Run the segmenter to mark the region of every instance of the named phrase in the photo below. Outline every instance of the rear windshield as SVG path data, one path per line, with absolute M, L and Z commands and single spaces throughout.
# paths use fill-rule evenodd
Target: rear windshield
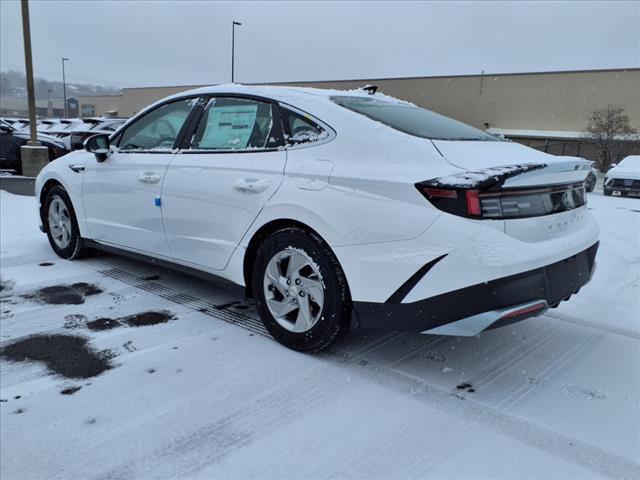
M 387 101 L 374 98 L 369 98 L 349 96 L 334 96 L 330 98 L 336 103 L 341 106 L 370 118 L 402 132 L 419 137 L 436 140 L 477 141 L 502 141 L 502 140 L 473 127 L 423 108 L 407 103 Z

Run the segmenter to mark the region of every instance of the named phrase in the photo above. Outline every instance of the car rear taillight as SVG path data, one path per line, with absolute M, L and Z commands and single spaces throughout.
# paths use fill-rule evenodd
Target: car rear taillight
M 467 210 L 469 215 L 476 216 L 482 216 L 481 203 L 478 190 L 468 190 L 465 191 L 467 206 Z
M 427 187 L 420 183 L 415 185 L 421 193 L 435 206 L 441 210 L 460 216 L 471 217 L 481 217 L 482 213 L 479 194 L 479 190 L 473 190 L 438 188 Z
M 504 189 L 496 184 L 486 189 L 454 185 L 449 187 L 440 182 L 432 180 L 416 184 L 416 188 L 422 193 L 429 202 L 437 208 L 448 213 L 469 218 L 484 219 L 509 219 L 533 217 L 553 214 L 577 208 L 586 205 L 586 196 L 583 182 L 562 185 L 523 187 Z

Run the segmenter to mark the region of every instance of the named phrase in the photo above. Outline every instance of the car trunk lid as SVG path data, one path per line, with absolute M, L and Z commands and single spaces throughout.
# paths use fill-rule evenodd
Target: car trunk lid
M 483 221 L 492 220 L 489 224 L 516 238 L 526 241 L 541 241 L 566 234 L 582 224 L 586 196 L 583 183 L 591 166 L 591 162 L 575 157 L 556 157 L 510 142 L 471 142 L 434 141 L 435 146 L 449 163 L 464 170 L 460 172 L 435 178 L 416 184 L 417 189 L 436 207 L 449 213 Z
M 502 184 L 502 188 L 555 185 L 584 182 L 592 163 L 578 157 L 565 157 L 550 155 L 514 142 L 504 141 L 454 141 L 434 140 L 434 144 L 448 163 L 457 167 L 462 168 L 471 173 L 476 173 L 478 178 L 489 175 L 496 169 L 526 165 L 538 165 L 538 168 L 530 168 L 513 175 L 509 175 Z

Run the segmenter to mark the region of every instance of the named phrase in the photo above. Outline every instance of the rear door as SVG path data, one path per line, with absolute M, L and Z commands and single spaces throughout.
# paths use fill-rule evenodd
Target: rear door
M 282 146 L 282 128 L 277 105 L 268 100 L 244 96 L 221 96 L 208 99 L 198 122 L 193 122 L 193 132 L 184 147 L 172 161 L 164 182 L 162 194 L 164 227 L 171 252 L 175 259 L 183 263 L 220 271 L 225 267 L 236 247 L 269 198 L 274 194 L 282 182 L 287 155 Z
M 171 257 L 165 237 L 161 212 L 162 206 L 160 194 L 167 167 L 177 151 L 176 146 L 183 136 L 187 119 L 198 98 L 187 98 L 165 103 L 135 120 L 115 139 L 109 155 L 105 161 L 99 163 L 93 155 L 86 163 L 83 187 L 83 197 L 87 228 L 92 239 L 153 255 Z

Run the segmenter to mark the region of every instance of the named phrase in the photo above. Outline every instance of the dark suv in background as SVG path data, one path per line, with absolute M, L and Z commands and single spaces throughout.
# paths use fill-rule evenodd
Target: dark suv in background
M 20 147 L 26 145 L 30 138 L 30 134 L 28 130 L 18 130 L 8 123 L 0 119 L 0 174 L 9 174 L 22 175 L 22 169 Z M 62 142 L 55 138 L 44 134 L 38 133 L 38 139 L 42 145 L 47 147 L 49 151 L 49 161 L 55 159 L 65 154 L 69 151 Z

